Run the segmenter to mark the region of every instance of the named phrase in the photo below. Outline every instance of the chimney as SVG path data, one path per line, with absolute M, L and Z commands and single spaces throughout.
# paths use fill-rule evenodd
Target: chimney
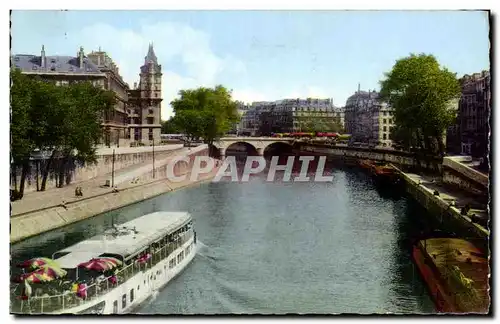
M 134 89 L 137 89 L 137 82 L 134 82 Z
M 81 70 L 83 68 L 83 64 L 84 54 L 83 47 L 80 47 L 80 50 L 78 54 L 79 62 L 79 66 Z
M 45 54 L 44 45 L 42 45 L 41 56 L 41 67 L 44 68 L 46 67 L 46 58 Z

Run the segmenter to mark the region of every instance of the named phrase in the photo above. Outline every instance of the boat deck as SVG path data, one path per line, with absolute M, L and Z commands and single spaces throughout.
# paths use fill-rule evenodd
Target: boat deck
M 473 244 L 467 241 L 459 239 L 441 238 L 426 239 L 419 243 L 422 251 L 426 251 L 427 256 L 432 262 L 444 280 L 450 276 L 451 272 L 451 268 L 457 266 L 465 278 L 469 279 L 472 289 L 476 294 L 475 302 L 471 303 L 470 307 L 467 311 L 471 311 L 487 312 L 490 306 L 489 279 L 490 270 L 489 265 L 488 258 L 482 254 Z M 445 287 L 451 295 L 456 296 L 460 295 L 464 297 L 464 288 L 459 283 L 451 284 L 448 282 Z

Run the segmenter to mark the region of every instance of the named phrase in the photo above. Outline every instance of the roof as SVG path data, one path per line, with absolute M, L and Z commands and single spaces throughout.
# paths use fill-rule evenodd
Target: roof
M 103 253 L 89 252 L 74 252 L 63 256 L 62 257 L 57 259 L 56 262 L 61 268 L 68 269 L 76 268 L 80 263 L 88 261 Z
M 41 56 L 18 54 L 11 57 L 12 66 L 18 68 L 23 72 L 36 73 L 55 73 L 87 74 L 104 75 L 96 65 L 88 58 L 84 58 L 83 68 L 80 68 L 79 62 L 79 58 L 71 56 L 46 56 L 46 67 L 42 69 L 41 62 Z
M 145 61 L 148 62 L 152 62 L 156 64 L 157 64 L 157 58 L 154 51 L 152 42 L 149 46 L 148 52 L 146 58 L 145 56 Z
M 88 261 L 93 258 L 105 253 L 116 254 L 126 257 L 139 252 L 150 244 L 161 238 L 165 235 L 173 232 L 187 223 L 191 220 L 190 214 L 186 212 L 155 212 L 135 219 L 126 223 L 114 227 L 121 233 L 115 236 L 108 233 L 100 234 L 71 246 L 57 252 L 71 252 L 56 260 L 62 268 L 75 268 L 79 263 Z

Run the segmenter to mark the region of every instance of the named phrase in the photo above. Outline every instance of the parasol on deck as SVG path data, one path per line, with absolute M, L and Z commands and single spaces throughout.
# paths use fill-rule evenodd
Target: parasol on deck
M 38 258 L 33 258 L 29 260 L 24 261 L 18 264 L 17 267 L 22 268 L 38 269 L 39 268 L 46 265 L 52 267 L 57 268 L 61 268 L 57 264 L 55 260 L 49 258 L 43 257 L 36 257 Z
M 107 257 L 102 257 L 104 258 L 99 258 L 91 259 L 90 261 L 82 263 L 77 266 L 80 268 L 84 268 L 88 270 L 101 271 L 105 271 L 113 269 L 122 264 L 122 261 L 119 260 L 115 258 Z
M 65 276 L 67 272 L 65 270 L 55 267 L 43 266 L 38 269 L 32 272 L 24 274 L 19 277 L 19 281 L 23 282 L 24 281 L 35 283 L 47 282 Z

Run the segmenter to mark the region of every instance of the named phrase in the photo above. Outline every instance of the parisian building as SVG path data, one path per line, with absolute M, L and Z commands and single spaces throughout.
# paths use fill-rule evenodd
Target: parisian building
M 107 54 L 99 48 L 99 51 L 93 51 L 86 56 L 97 66 L 100 71 L 106 74 L 106 79 L 104 85 L 104 89 L 114 91 L 116 102 L 114 110 L 104 113 L 103 130 L 103 141 L 106 146 L 129 146 L 128 129 L 128 114 L 126 108 L 128 100 L 128 93 L 129 85 L 124 81 L 119 72 L 119 68 Z
M 240 124 L 241 133 L 248 135 L 269 135 L 272 133 L 282 133 L 308 131 L 308 125 L 324 121 L 335 122 L 343 129 L 344 125 L 344 115 L 343 108 L 335 107 L 332 99 L 320 99 L 312 98 L 302 99 L 299 98 L 295 99 L 287 99 L 272 101 L 254 102 L 248 106 L 246 112 L 242 117 Z
M 394 126 L 394 112 L 392 108 L 379 99 L 379 94 L 375 91 L 361 91 L 358 86 L 358 90 L 347 99 L 345 107 L 345 122 L 346 132 L 352 135 L 352 141 L 366 144 L 374 146 L 392 147 L 392 143 L 390 135 L 392 127 Z
M 447 150 L 451 153 L 469 155 L 473 157 L 486 159 L 489 152 L 488 148 L 490 128 L 489 121 L 491 110 L 491 96 L 490 75 L 490 71 L 483 71 L 480 73 L 475 73 L 471 75 L 464 75 L 459 81 L 461 85 L 462 93 L 458 105 L 457 117 L 456 124 L 449 128 L 447 134 Z
M 102 117 L 103 134 L 101 140 L 101 144 L 108 147 L 112 146 L 149 145 L 153 144 L 153 139 L 160 144 L 161 120 L 161 67 L 158 63 L 151 43 L 144 64 L 141 68 L 139 86 L 131 90 L 119 73 L 119 69 L 107 53 L 100 49 L 85 55 L 82 46 L 75 56 L 47 56 L 43 44 L 40 55 L 26 54 L 13 55 L 11 59 L 12 67 L 21 70 L 22 74 L 37 76 L 61 86 L 68 85 L 74 82 L 90 82 L 95 85 L 114 92 L 117 100 L 115 107 L 111 112 L 105 113 Z

